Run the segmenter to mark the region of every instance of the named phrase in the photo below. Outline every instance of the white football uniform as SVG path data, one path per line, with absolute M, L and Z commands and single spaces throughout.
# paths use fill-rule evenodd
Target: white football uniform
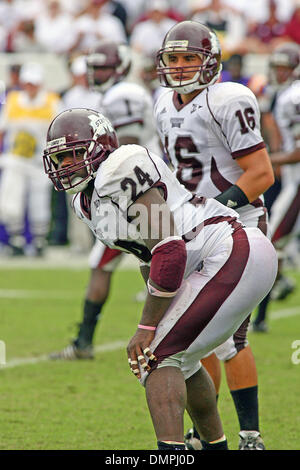
M 272 214 L 270 220 L 270 229 L 273 243 L 275 243 L 277 248 L 281 249 L 285 246 L 292 235 L 299 232 L 300 218 L 299 219 L 300 201 L 300 163 L 282 166 L 282 174 L 281 178 L 282 184 L 282 189 L 272 208 Z M 289 153 L 300 146 L 300 81 L 296 81 L 281 93 L 277 101 L 274 113 L 283 141 L 282 146 L 283 151 Z
M 73 206 L 77 216 L 88 225 L 98 239 L 111 248 L 117 248 L 133 254 L 144 263 L 151 263 L 151 254 L 144 241 L 150 234 L 142 233 L 145 229 L 136 211 L 143 211 L 143 205 L 133 206 L 140 196 L 151 188 L 160 188 L 170 211 L 172 212 L 178 233 L 186 243 L 187 259 L 183 283 L 173 302 L 158 326 L 154 340 L 150 347 L 158 359 L 156 367 L 171 365 L 181 368 L 186 379 L 200 368 L 199 359 L 224 341 L 237 330 L 252 310 L 272 287 L 277 271 L 277 258 L 272 243 L 256 228 L 246 228 L 237 220 L 238 214 L 215 200 L 197 197 L 193 195 L 183 187 L 160 157 L 137 145 L 123 145 L 112 153 L 100 166 L 95 181 L 94 191 L 90 202 L 81 192 L 73 197 Z M 152 207 L 153 211 L 159 211 L 158 207 Z
M 215 197 L 233 185 L 241 175 L 243 171 L 236 162 L 238 158 L 265 147 L 260 130 L 260 114 L 256 98 L 248 88 L 240 84 L 228 82 L 214 84 L 205 89 L 186 105 L 181 103 L 177 93 L 169 90 L 159 96 L 154 111 L 159 135 L 173 165 L 178 179 L 190 191 L 202 194 L 208 197 Z M 267 215 L 262 195 L 257 200 L 237 210 L 243 223 L 247 226 L 259 226 L 266 233 Z
M 158 98 L 154 110 L 159 135 L 173 165 L 178 179 L 188 190 L 201 194 L 207 197 L 215 197 L 232 186 L 244 172 L 235 160 L 265 147 L 260 130 L 260 113 L 255 96 L 250 89 L 240 84 L 229 82 L 215 84 L 205 89 L 186 105 L 182 103 L 177 93 L 169 89 Z M 261 195 L 256 201 L 237 209 L 240 218 L 247 227 L 259 227 L 263 233 L 268 234 L 268 219 L 267 210 L 264 206 L 264 199 Z M 240 334 L 231 339 L 221 348 L 215 352 L 220 359 L 227 360 L 233 357 L 237 352 L 248 344 L 246 336 L 249 320 L 241 328 Z
M 101 104 L 101 112 L 108 117 L 116 131 L 118 137 L 129 136 L 138 139 L 139 143 L 157 154 L 160 152 L 159 143 L 159 138 L 155 127 L 155 123 L 153 113 L 153 104 L 151 96 L 144 87 L 131 82 L 121 81 L 110 88 L 104 95 Z M 109 272 L 113 272 L 121 261 L 125 253 L 114 250 L 110 250 L 97 240 L 94 245 L 89 257 L 89 265 L 92 269 L 97 267 Z

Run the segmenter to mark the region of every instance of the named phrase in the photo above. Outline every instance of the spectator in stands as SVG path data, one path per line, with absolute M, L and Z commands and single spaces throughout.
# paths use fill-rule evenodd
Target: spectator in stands
M 75 29 L 79 38 L 77 48 L 83 52 L 88 52 L 100 38 L 105 38 L 121 42 L 127 42 L 127 38 L 125 29 L 121 21 L 115 16 L 104 11 L 105 2 L 102 0 L 90 0 L 87 8 L 84 14 L 80 15 L 75 22 Z
M 84 107 L 92 109 L 100 110 L 101 94 L 94 92 L 89 88 L 87 78 L 87 72 L 86 57 L 82 55 L 73 59 L 70 65 L 71 81 L 72 81 L 71 86 L 64 94 L 62 97 L 62 104 L 63 110 L 73 108 Z
M 221 81 L 228 81 L 240 83 L 250 88 L 257 97 L 261 95 L 266 84 L 267 79 L 264 75 L 260 74 L 256 74 L 250 75 L 244 73 L 244 56 L 239 54 L 234 54 L 224 63 L 223 68 L 221 75 Z
M 138 22 L 133 28 L 130 38 L 130 43 L 133 50 L 144 55 L 150 53 L 154 50 L 159 50 L 166 34 L 169 30 L 176 22 L 176 21 L 168 17 L 167 10 L 168 12 L 168 4 L 166 0 L 149 0 L 147 4 L 146 16 L 149 18 L 144 21 Z
M 11 52 L 40 52 L 44 51 L 43 46 L 37 40 L 35 32 L 35 23 L 33 19 L 26 19 L 21 21 L 15 31 L 11 34 L 9 46 Z
M 144 11 L 144 6 L 145 0 L 119 0 L 120 4 L 122 4 L 125 9 L 126 9 L 127 15 L 127 31 L 129 32 L 131 31 L 133 26 L 139 18 L 140 18 Z
M 70 14 L 63 11 L 58 0 L 49 0 L 48 7 L 46 13 L 40 15 L 36 18 L 35 23 L 36 30 L 35 32 L 37 41 L 38 41 L 45 51 L 58 54 L 63 53 L 68 53 L 73 48 L 77 38 L 73 25 L 73 18 Z
M 284 22 L 279 14 L 279 10 L 277 5 L 276 0 L 267 0 L 266 2 L 268 6 L 268 17 L 263 21 L 255 23 L 248 23 L 248 29 L 247 36 L 240 46 L 240 50 L 244 53 L 267 54 L 271 53 L 278 43 L 284 40 L 285 31 L 286 27 Z
M 125 31 L 127 31 L 127 11 L 125 7 L 119 1 L 111 0 L 102 0 L 103 4 L 103 12 L 111 14 L 116 17 L 120 20 L 123 26 Z
M 286 24 L 285 33 L 286 39 L 290 41 L 291 40 L 297 43 L 298 44 L 300 44 L 300 1 L 296 0 L 295 4 L 295 8 L 291 18 L 289 22 Z
M 216 32 L 220 41 L 223 53 L 221 54 L 225 60 L 232 54 L 239 51 L 239 45 L 246 35 L 246 21 L 239 11 L 226 5 L 226 3 L 220 0 L 211 0 L 207 6 L 201 7 L 195 3 L 192 12 L 192 19 L 205 24 Z

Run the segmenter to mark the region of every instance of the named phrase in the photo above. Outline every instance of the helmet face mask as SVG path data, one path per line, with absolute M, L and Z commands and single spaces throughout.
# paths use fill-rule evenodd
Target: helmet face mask
M 218 39 L 214 32 L 204 25 L 195 21 L 184 21 L 173 26 L 164 39 L 162 47 L 157 56 L 157 72 L 162 86 L 171 88 L 180 93 L 187 94 L 195 90 L 201 90 L 216 82 L 219 78 L 222 67 L 221 62 L 221 51 Z M 198 65 L 193 64 L 181 67 L 172 64 L 171 57 L 179 53 L 187 55 L 199 56 Z M 191 72 L 195 72 L 192 77 L 187 77 Z
M 89 86 L 94 90 L 104 93 L 113 85 L 126 77 L 129 72 L 131 65 L 131 59 L 128 46 L 124 44 L 120 44 L 107 40 L 102 40 L 94 48 L 87 57 L 87 75 Z
M 94 156 L 96 145 L 96 141 L 92 140 L 93 141 L 68 143 L 64 150 L 57 151 L 57 147 L 51 145 L 51 141 L 44 152 L 44 164 L 45 170 L 54 185 L 55 189 L 59 191 L 65 190 L 69 193 L 74 193 L 79 192 L 85 189 L 89 182 L 95 175 L 96 169 L 103 159 L 105 152 L 103 148 L 100 152 L 98 147 L 97 157 Z M 59 161 L 68 156 L 69 158 L 69 162 L 67 167 L 59 168 Z
M 293 80 L 297 79 L 299 74 L 300 52 L 300 48 L 298 44 L 294 43 L 284 43 L 278 46 L 272 53 L 270 57 L 269 64 L 269 68 L 270 84 L 277 86 L 286 86 L 290 84 Z
M 75 108 L 61 113 L 54 119 L 50 125 L 47 136 L 47 145 L 43 157 L 44 169 L 57 191 L 65 191 L 69 193 L 76 193 L 84 190 L 90 181 L 95 178 L 99 165 L 106 159 L 108 155 L 118 147 L 118 141 L 114 130 L 110 122 L 101 114 L 91 110 Z

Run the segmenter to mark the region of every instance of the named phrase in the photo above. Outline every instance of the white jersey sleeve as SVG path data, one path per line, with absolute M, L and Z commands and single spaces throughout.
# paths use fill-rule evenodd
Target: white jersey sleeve
M 143 147 L 136 145 L 123 145 L 112 153 L 108 159 L 102 163 L 97 175 L 95 182 L 95 188 L 99 197 L 104 198 L 110 198 L 114 204 L 118 206 L 121 210 L 125 211 L 144 193 L 160 181 L 160 173 L 148 150 Z
M 233 158 L 236 158 L 250 153 L 252 148 L 254 152 L 258 146 L 260 147 L 263 142 L 260 126 L 260 113 L 256 97 L 250 89 L 240 84 L 234 83 L 223 83 L 221 87 L 215 87 L 215 91 L 212 95 L 208 90 L 207 98 L 207 102 L 212 118 L 212 124 L 215 128 L 215 132 L 222 141 L 224 145 L 230 152 Z
M 130 136 L 136 138 L 140 145 L 150 146 L 148 144 L 156 133 L 153 114 L 153 105 L 151 95 L 141 86 L 134 83 L 124 82 L 120 82 L 107 91 L 102 102 L 103 112 L 109 119 L 113 125 L 119 138 L 125 136 Z

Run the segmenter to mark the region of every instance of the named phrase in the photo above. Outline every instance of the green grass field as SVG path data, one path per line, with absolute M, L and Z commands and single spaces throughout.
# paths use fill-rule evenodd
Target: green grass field
M 5 341 L 7 365 L 0 370 L 0 450 L 125 450 L 156 449 L 156 440 L 146 405 L 144 390 L 129 371 L 126 353 L 126 343 L 134 332 L 139 318 L 142 306 L 133 301 L 134 294 L 143 287 L 142 279 L 137 271 L 119 271 L 115 273 L 110 297 L 97 330 L 94 343 L 97 348 L 95 361 L 69 362 L 52 362 L 47 359 L 47 354 L 65 346 L 76 333 L 76 324 L 80 321 L 82 301 L 89 274 L 87 269 L 72 270 L 62 269 L 1 269 L 0 308 L 0 340 Z M 249 333 L 249 340 L 256 357 L 259 376 L 260 421 L 263 438 L 268 449 L 285 450 L 300 450 L 300 364 L 292 364 L 292 343 L 300 338 L 300 289 L 285 301 L 273 303 L 269 320 L 270 333 Z M 238 421 L 223 373 L 219 407 L 230 448 L 236 450 L 238 443 Z M 300 286 L 300 274 L 292 272 L 291 276 L 295 278 Z M 191 425 L 186 416 L 186 430 Z

